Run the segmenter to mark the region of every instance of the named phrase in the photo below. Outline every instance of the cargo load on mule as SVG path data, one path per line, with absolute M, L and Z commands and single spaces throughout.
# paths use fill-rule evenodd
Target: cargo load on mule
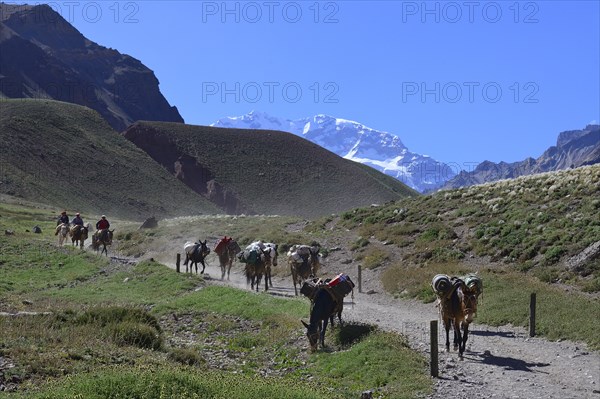
M 353 294 L 353 289 L 355 285 L 352 281 L 348 275 L 342 273 L 338 275 L 333 279 L 327 283 L 328 286 L 337 296 L 342 298 L 352 292 Z
M 253 243 L 249 245 L 242 251 L 238 255 L 238 260 L 246 265 L 244 269 L 248 283 L 252 290 L 255 286 L 258 292 L 258 287 L 263 276 L 265 276 L 265 291 L 268 291 L 268 267 L 271 263 L 271 249 L 270 247 L 263 249 L 261 247 L 258 243 Z
M 475 274 L 469 274 L 461 278 L 465 283 L 469 290 L 477 296 L 477 297 L 483 293 L 483 284 L 481 278 L 480 278 Z
M 261 259 L 262 250 L 257 246 L 253 246 L 249 246 L 243 251 L 238 254 L 238 260 L 243 263 L 254 265 L 258 263 Z
M 301 245 L 293 245 L 288 251 L 287 255 L 295 291 L 295 295 L 298 295 L 297 286 L 301 287 L 304 280 L 311 278 L 316 277 L 321 265 L 321 260 L 320 247 L 316 245 L 315 246 Z
M 352 292 L 355 285 L 347 274 L 342 273 L 331 279 L 314 278 L 305 281 L 302 286 L 300 292 L 308 298 L 312 300 L 317 289 L 320 288 L 326 288 L 338 299 L 342 300 L 347 295 Z
M 226 248 L 229 243 L 232 239 L 231 237 L 224 236 L 224 237 L 220 239 L 217 243 L 214 248 L 214 252 L 218 255 L 221 255 Z
M 312 301 L 316 292 L 318 288 L 325 286 L 327 282 L 331 281 L 331 279 L 322 280 L 321 278 L 312 278 L 314 279 L 305 280 L 300 290 L 300 293 L 308 298 Z
M 439 274 L 434 276 L 431 283 L 432 288 L 438 299 L 443 299 L 449 297 L 462 282 L 470 292 L 478 297 L 483 293 L 483 283 L 480 277 L 475 274 L 470 274 L 460 277 L 455 276 L 451 277 L 445 274 Z

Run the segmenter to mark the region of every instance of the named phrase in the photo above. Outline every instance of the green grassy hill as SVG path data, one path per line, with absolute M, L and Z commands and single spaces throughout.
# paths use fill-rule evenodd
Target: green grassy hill
M 0 100 L 0 193 L 6 194 L 63 208 L 97 214 L 101 213 L 133 219 L 139 219 L 153 215 L 166 216 L 216 212 L 217 208 L 173 177 L 146 154 L 116 132 L 93 110 L 77 105 L 47 100 Z
M 402 266 L 397 265 L 397 279 L 387 277 L 391 291 L 403 288 L 397 285 L 399 279 L 407 280 L 407 269 L 423 268 L 431 274 L 451 263 L 482 270 L 501 265 L 531 275 L 544 282 L 574 285 L 588 292 L 600 292 L 600 164 L 570 170 L 540 174 L 449 191 L 443 191 L 430 195 L 406 199 L 375 208 L 359 209 L 341 214 L 341 226 L 353 229 L 365 238 L 364 247 L 368 247 L 368 237 L 384 242 L 402 254 Z M 382 251 L 371 249 L 371 256 Z
M 199 193 L 210 199 L 230 213 L 249 213 L 291 215 L 310 217 L 325 215 L 375 203 L 382 203 L 417 194 L 399 181 L 372 169 L 344 159 L 312 143 L 289 133 L 282 132 L 219 128 L 158 122 L 139 122 L 126 129 L 124 135 L 158 162 Z

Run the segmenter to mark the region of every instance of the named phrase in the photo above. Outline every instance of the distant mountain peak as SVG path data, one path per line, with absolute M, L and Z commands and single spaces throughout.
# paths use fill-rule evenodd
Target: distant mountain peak
M 399 136 L 387 132 L 374 129 L 356 121 L 336 117 L 324 114 L 318 114 L 310 117 L 294 120 L 275 117 L 263 112 L 253 110 L 247 114 L 241 116 L 221 118 L 211 126 L 247 129 L 279 130 L 289 132 L 313 142 L 344 158 L 368 165 L 398 179 L 412 188 L 421 192 L 432 190 L 442 185 L 455 174 L 449 166 L 435 160 L 428 156 L 410 152 L 403 143 Z
M 504 162 L 495 163 L 490 161 L 485 161 L 481 163 L 471 172 L 462 171 L 454 178 L 446 183 L 443 188 L 450 189 L 486 183 L 504 179 L 511 179 L 521 176 L 553 171 L 600 163 L 600 126 L 591 124 L 580 130 L 573 130 L 561 132 L 558 136 L 556 146 L 549 147 L 541 156 L 536 159 L 529 157 L 522 161 L 510 163 Z

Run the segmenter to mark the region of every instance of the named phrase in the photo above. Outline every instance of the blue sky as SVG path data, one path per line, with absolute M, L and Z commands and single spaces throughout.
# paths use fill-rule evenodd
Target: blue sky
M 297 119 L 321 113 L 357 121 L 373 128 L 397 134 L 409 149 L 449 163 L 470 164 L 486 160 L 511 162 L 538 155 L 554 143 L 559 132 L 581 128 L 593 121 L 600 122 L 600 6 L 598 1 L 447 1 L 265 1 L 92 1 L 50 2 L 51 6 L 91 40 L 137 58 L 154 71 L 159 80 L 161 91 L 172 105 L 176 105 L 188 124 L 209 124 L 222 117 L 240 115 L 256 109 L 283 118 Z

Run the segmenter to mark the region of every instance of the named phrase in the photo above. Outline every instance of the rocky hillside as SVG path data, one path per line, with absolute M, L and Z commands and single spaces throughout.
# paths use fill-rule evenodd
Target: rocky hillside
M 216 204 L 228 213 L 298 215 L 309 217 L 335 213 L 356 207 L 385 202 L 416 194 L 413 190 L 396 180 L 366 166 L 343 159 L 317 145 L 289 133 L 274 131 L 231 129 L 156 122 L 137 122 L 124 132 L 124 136 L 148 154 L 171 173 L 198 193 Z
M 588 125 L 585 129 L 563 132 L 559 134 L 556 145 L 549 148 L 537 159 L 529 158 L 520 162 L 508 163 L 504 162 L 496 163 L 485 161 L 480 164 L 471 172 L 461 172 L 454 178 L 446 183 L 443 188 L 447 189 L 463 187 L 527 175 L 559 170 L 600 163 L 600 125 Z
M 135 58 L 97 44 L 86 38 L 48 5 L 29 6 L 0 3 L 0 97 L 16 98 L 52 99 L 84 105 L 95 110 L 117 131 L 122 131 L 136 120 L 154 120 L 184 122 L 176 107 L 171 107 L 159 90 L 159 83 L 154 73 Z
M 14 196 L 63 208 L 95 214 L 103 213 L 128 219 L 142 219 L 149 216 L 170 216 L 217 212 L 217 208 L 173 177 L 143 152 L 126 140 L 103 120 L 97 112 L 81 106 L 49 100 L 21 100 L 0 100 L 0 193 Z
M 600 292 L 600 173 L 600 164 L 578 168 L 532 175 L 453 190 L 403 200 L 377 208 L 366 208 L 344 213 L 342 217 L 344 227 L 354 229 L 363 237 L 373 237 L 399 248 L 404 254 L 402 265 L 422 266 L 458 262 L 469 264 L 474 262 L 483 268 L 506 265 L 531 274 L 546 282 L 558 282 L 578 285 L 589 292 Z

